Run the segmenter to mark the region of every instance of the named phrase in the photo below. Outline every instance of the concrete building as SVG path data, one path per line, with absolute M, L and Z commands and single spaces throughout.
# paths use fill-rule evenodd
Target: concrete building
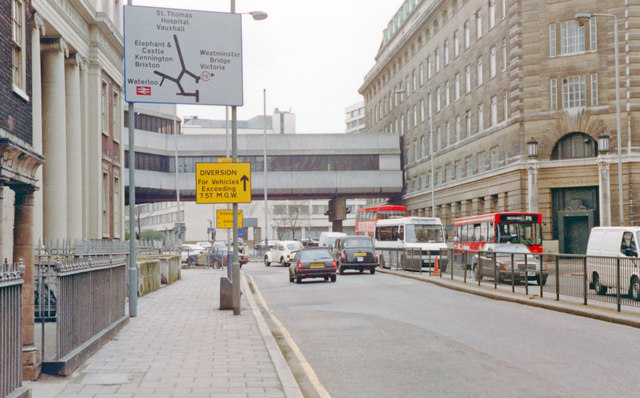
M 633 199 L 640 193 L 637 182 L 640 163 L 638 149 L 640 138 L 633 131 L 638 128 L 640 82 L 634 77 L 638 67 L 638 18 L 640 5 L 628 1 L 468 0 L 406 0 L 385 29 L 375 65 L 366 76 L 359 91 L 365 98 L 367 131 L 398 132 L 403 138 L 404 200 L 411 214 L 440 216 L 449 226 L 456 217 L 500 211 L 541 211 L 544 219 L 543 236 L 547 249 L 570 253 L 584 253 L 589 229 L 598 224 L 630 225 L 640 223 L 640 210 Z M 616 72 L 613 16 L 596 16 L 582 25 L 575 20 L 575 13 L 587 11 L 617 16 L 620 46 L 620 129 L 616 129 Z M 604 135 L 610 138 L 611 154 L 599 150 L 608 149 Z
M 177 201 L 139 204 L 137 208 L 139 230 L 157 231 L 172 237 L 177 237 L 181 223 L 185 226 L 184 234 L 179 237 L 184 241 L 191 242 L 212 240 L 211 230 L 216 226 L 216 211 L 230 209 L 231 205 L 215 204 L 197 204 L 192 201 L 182 201 L 179 205 Z M 270 239 L 294 238 L 298 239 L 317 238 L 321 232 L 331 230 L 332 225 L 325 213 L 328 209 L 327 200 L 303 200 L 268 200 L 268 225 L 266 229 Z M 243 211 L 244 224 L 246 233 L 243 239 L 258 242 L 264 238 L 265 214 L 264 201 L 255 200 L 249 204 L 239 204 L 239 210 Z M 214 120 L 192 117 L 178 123 L 178 134 L 193 135 L 220 135 L 226 133 L 225 120 Z M 276 108 L 273 115 L 268 115 L 266 119 L 267 134 L 295 134 L 295 114 L 290 112 L 281 112 Z M 238 120 L 238 134 L 243 136 L 252 135 L 261 139 L 265 126 L 263 116 L 257 116 L 248 120 Z M 175 116 L 175 111 L 167 108 L 163 114 L 158 107 L 141 105 L 135 109 L 141 113 L 136 117 L 156 120 L 155 124 L 163 124 L 162 120 L 169 121 Z M 365 203 L 365 199 L 347 199 L 349 213 L 343 223 L 343 229 L 348 233 L 354 233 L 356 209 Z M 231 236 L 231 230 L 221 229 L 216 232 L 215 240 L 228 240 Z M 137 164 L 154 161 L 151 154 L 136 153 Z M 153 122 L 145 126 L 136 124 L 138 129 L 148 131 Z M 257 179 L 262 178 L 261 173 L 257 172 Z M 169 169 L 175 170 L 175 166 L 168 165 Z M 124 213 L 127 220 L 128 210 Z
M 365 112 L 364 101 L 351 105 L 345 108 L 346 124 L 345 133 L 361 133 L 365 132 Z

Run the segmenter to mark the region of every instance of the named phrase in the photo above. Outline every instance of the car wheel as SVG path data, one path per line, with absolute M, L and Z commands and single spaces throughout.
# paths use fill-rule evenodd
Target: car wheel
M 363 267 L 362 269 L 361 267 L 359 270 L 359 274 L 360 272 L 362 274 L 364 271 Z
M 299 284 L 302 282 L 302 278 L 299 276 L 297 276 L 296 279 L 296 283 Z
M 636 301 L 640 301 L 640 281 L 637 277 L 633 276 L 631 282 L 630 287 L 630 291 L 629 293 L 632 299 Z
M 188 261 L 188 265 L 191 266 L 195 266 L 196 264 L 196 260 L 193 258 L 189 258 Z
M 339 270 L 339 274 L 342 275 L 344 274 L 344 268 L 340 263 L 338 269 Z
M 284 266 L 286 266 L 286 264 L 283 256 L 282 258 L 281 256 L 280 260 L 280 264 Z
M 607 287 L 602 285 L 599 280 L 599 278 L 598 274 L 594 274 L 593 277 L 593 285 L 594 289 L 598 295 L 602 295 L 606 294 L 607 290 Z
M 270 265 L 270 261 L 269 263 L 268 258 L 266 255 L 264 258 L 264 262 L 265 266 L 269 267 Z
M 544 286 L 545 285 L 547 281 L 547 277 L 542 277 L 542 281 L 539 276 L 536 280 L 537 283 L 540 287 L 540 285 Z
M 331 282 L 336 282 L 337 277 L 336 276 L 335 274 L 334 274 L 330 276 Z
M 370 274 L 375 274 L 375 267 L 371 267 L 370 270 Z
M 327 281 L 329 280 L 329 276 L 324 276 L 324 280 Z
M 482 279 L 482 277 L 479 272 L 477 264 L 473 264 L 472 267 L 472 272 L 473 278 L 477 281 L 481 281 Z
M 294 282 L 295 278 L 294 277 L 290 272 L 289 274 L 289 282 Z

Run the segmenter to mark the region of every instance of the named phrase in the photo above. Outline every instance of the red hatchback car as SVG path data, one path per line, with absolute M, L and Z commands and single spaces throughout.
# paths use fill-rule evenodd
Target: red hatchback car
M 324 278 L 325 281 L 331 280 L 331 282 L 336 282 L 336 264 L 328 248 L 318 247 L 312 248 L 304 248 L 296 252 L 295 256 L 289 268 L 289 281 L 294 282 L 301 283 L 302 279 L 311 278 Z

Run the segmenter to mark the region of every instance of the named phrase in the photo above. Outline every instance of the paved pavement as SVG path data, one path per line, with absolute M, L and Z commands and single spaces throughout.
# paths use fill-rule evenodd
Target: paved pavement
M 244 279 L 242 286 L 241 315 L 234 316 L 232 311 L 218 310 L 219 302 L 220 278 L 226 275 L 226 270 L 184 269 L 180 281 L 138 299 L 137 317 L 131 318 L 129 324 L 111 341 L 104 346 L 68 378 L 43 375 L 37 382 L 25 382 L 23 386 L 31 388 L 33 398 L 65 397 L 252 397 L 260 398 L 303 397 L 300 390 Z

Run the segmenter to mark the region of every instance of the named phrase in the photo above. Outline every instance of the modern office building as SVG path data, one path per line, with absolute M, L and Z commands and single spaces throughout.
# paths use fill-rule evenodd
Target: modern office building
M 627 225 L 640 223 L 640 209 L 633 198 L 640 193 L 638 183 L 640 137 L 633 132 L 639 127 L 638 98 L 640 83 L 635 77 L 640 62 L 638 24 L 640 5 L 622 0 L 600 1 L 586 0 L 405 0 L 384 31 L 375 65 L 366 76 L 359 91 L 365 98 L 367 131 L 397 132 L 402 135 L 405 192 L 403 198 L 411 214 L 440 216 L 449 226 L 455 217 L 499 211 L 541 211 L 544 220 L 543 235 L 547 249 L 571 253 L 584 252 L 589 229 L 596 225 Z M 620 93 L 616 101 L 616 58 L 614 29 L 618 22 Z M 587 12 L 607 14 L 576 20 L 576 13 Z M 620 106 L 620 117 L 616 113 L 616 105 Z
M 365 132 L 365 113 L 364 102 L 363 101 L 349 106 L 345 108 L 346 133 L 361 133 Z

